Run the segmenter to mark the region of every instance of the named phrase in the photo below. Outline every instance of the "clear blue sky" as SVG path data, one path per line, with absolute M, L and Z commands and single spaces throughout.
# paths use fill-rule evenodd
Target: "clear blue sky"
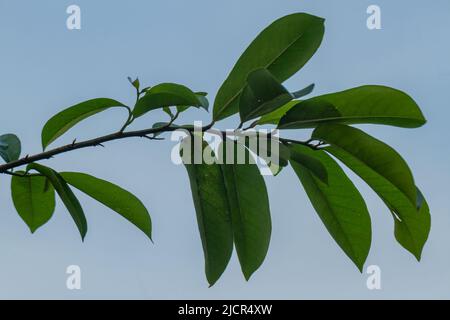
M 126 80 L 126 76 L 139 76 L 142 82 L 152 84 L 168 81 L 182 83 L 195 89 L 210 92 L 212 98 L 237 58 L 258 32 L 272 21 L 289 13 L 304 11 L 326 18 L 326 37 L 318 53 L 302 71 L 287 83 L 288 87 L 298 89 L 315 81 L 317 94 L 335 91 L 364 84 L 383 84 L 407 91 L 417 100 L 429 121 L 425 127 L 415 130 L 375 126 L 364 127 L 372 134 L 388 142 L 402 153 L 413 169 L 417 182 L 427 197 L 432 211 L 432 232 L 420 264 L 396 243 L 393 236 L 393 221 L 384 206 L 368 188 L 358 180 L 371 212 L 373 225 L 373 244 L 367 263 L 379 265 L 382 271 L 382 291 L 369 291 L 366 287 L 366 274 L 360 274 L 329 236 L 308 201 L 294 173 L 289 169 L 276 178 L 267 178 L 274 228 L 270 251 L 264 265 L 247 284 L 242 277 L 235 256 L 218 284 L 209 290 L 203 272 L 203 259 L 187 175 L 184 168 L 174 166 L 170 160 L 171 142 L 153 142 L 138 140 L 109 143 L 105 149 L 92 149 L 61 156 L 46 163 L 57 169 L 88 172 L 117 183 L 132 191 L 142 199 L 152 214 L 155 245 L 151 244 L 138 230 L 104 207 L 81 195 L 90 228 L 86 241 L 82 244 L 67 211 L 59 204 L 52 220 L 34 235 L 30 235 L 27 228 L 14 211 L 9 194 L 9 177 L 0 176 L 0 298 L 276 298 L 450 298 L 450 211 L 449 207 L 450 153 L 447 140 L 449 109 L 447 96 L 450 82 L 450 23 L 450 2 L 446 0 L 423 1 L 353 0 L 340 1 L 260 0 L 238 0 L 216 1 L 199 0 L 129 1 L 42 1 L 2 0 L 0 4 L 0 102 L 1 106 L 0 133 L 14 132 L 21 137 L 25 153 L 40 151 L 40 131 L 46 120 L 62 108 L 94 97 L 109 97 L 132 103 L 133 93 Z M 96 136 L 117 129 L 126 115 L 116 110 L 87 121 L 68 133 L 59 143 Z M 67 31 L 65 24 L 67 6 L 75 3 L 82 8 L 82 31 Z M 377 3 L 382 9 L 382 31 L 369 31 L 366 27 L 366 7 Z M 82 268 L 82 291 L 66 290 L 66 267 L 73 263 Z M 136 127 L 148 126 L 162 114 L 154 113 L 136 123 Z M 235 126 L 235 118 L 222 124 L 224 128 Z M 185 122 L 197 120 L 198 116 L 186 116 Z

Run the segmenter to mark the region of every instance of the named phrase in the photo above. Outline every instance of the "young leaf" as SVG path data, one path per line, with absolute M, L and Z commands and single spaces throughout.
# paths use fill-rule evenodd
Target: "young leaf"
M 231 223 L 230 211 L 228 203 L 227 194 L 220 165 L 216 164 L 209 165 L 205 163 L 199 164 L 195 164 L 191 160 L 191 164 L 185 163 L 186 168 L 188 172 L 197 218 L 205 259 L 205 273 L 210 286 L 214 285 L 225 270 L 231 257 L 233 248 L 233 233 Z M 191 158 L 194 161 L 194 145 L 192 137 L 187 137 L 182 144 L 182 154 L 190 152 Z M 212 154 L 211 148 L 204 142 L 201 153 L 206 152 Z
M 147 235 L 151 240 L 152 232 L 152 225 L 150 216 L 147 210 L 140 200 L 131 193 L 116 185 L 104 180 L 102 180 L 87 174 L 74 172 L 64 172 L 60 174 L 66 182 L 118 213 L 137 227 Z
M 331 145 L 335 148 L 338 148 L 359 160 L 363 164 L 367 166 L 395 186 L 406 195 L 414 206 L 417 200 L 417 194 L 413 176 L 410 169 L 404 159 L 391 147 L 356 128 L 338 124 L 329 124 L 327 125 L 320 125 L 312 134 L 313 139 L 321 140 Z
M 78 200 L 66 182 L 61 176 L 61 175 L 52 169 L 36 163 L 32 163 L 27 166 L 27 171 L 31 170 L 35 170 L 46 177 L 51 183 L 66 207 L 71 215 L 80 233 L 83 242 L 87 232 L 87 224 L 85 216 L 82 208 Z
M 336 93 L 328 94 L 303 101 L 296 108 L 292 108 L 280 121 L 278 125 L 279 129 L 288 129 L 311 128 L 323 123 L 332 122 L 347 124 L 358 124 L 365 123 L 389 125 L 410 128 L 421 127 L 426 121 L 417 104 L 412 98 L 403 92 L 392 88 L 381 86 L 364 86 Z
M 44 150 L 50 144 L 78 123 L 83 120 L 93 115 L 113 107 L 125 107 L 123 104 L 115 100 L 104 98 L 95 99 L 89 100 L 66 109 L 52 117 L 45 125 L 42 131 L 42 145 Z
M 7 163 L 18 160 L 20 156 L 21 152 L 21 144 L 20 140 L 16 135 L 12 134 L 6 134 L 0 136 L 0 155 L 5 161 Z
M 32 233 L 49 221 L 53 214 L 55 207 L 55 193 L 53 187 L 48 184 L 47 178 L 40 176 L 34 176 L 28 175 L 23 177 L 17 176 L 13 176 L 11 180 L 11 194 L 14 205 L 19 215 L 28 226 Z M 16 174 L 23 174 L 25 173 L 17 170 Z
M 239 107 L 240 117 L 242 122 L 245 122 L 271 112 L 286 104 L 294 98 L 272 74 L 266 69 L 259 69 L 250 73 L 247 79 L 247 85 L 244 89 L 240 98 Z
M 230 205 L 235 245 L 243 274 L 248 281 L 251 276 L 262 264 L 266 256 L 269 246 L 272 231 L 269 202 L 266 186 L 263 178 L 256 164 L 252 164 L 248 161 L 244 164 L 238 164 L 238 151 L 242 151 L 248 160 L 251 156 L 246 148 L 239 149 L 236 142 L 228 141 L 224 144 L 222 143 L 219 148 L 225 153 L 222 158 L 225 164 L 222 165 L 226 188 Z M 227 153 L 231 153 L 234 157 L 234 164 L 229 164 L 225 161 Z
M 263 116 L 258 120 L 258 125 L 270 124 L 277 125 L 282 117 L 290 110 L 294 107 L 298 105 L 300 102 L 295 100 L 289 102 L 283 106 L 274 111 Z
M 239 102 L 240 96 L 246 84 L 248 74 L 256 69 L 265 68 L 271 72 L 281 83 L 287 80 L 304 66 L 314 54 L 321 44 L 324 32 L 324 19 L 304 13 L 298 13 L 286 16 L 276 21 L 259 34 L 257 38 L 253 41 L 240 58 L 218 92 L 215 100 L 213 116 L 214 120 L 217 121 L 231 116 L 239 111 Z
M 390 211 L 394 213 L 393 217 L 395 222 L 395 234 L 397 239 L 401 245 L 415 256 L 419 260 L 430 231 L 431 221 L 429 210 L 426 204 L 422 206 L 419 212 L 416 204 L 411 203 L 411 200 L 398 187 L 365 163 L 345 150 L 334 146 L 324 148 L 326 151 L 331 154 L 342 162 L 364 180 L 378 195 L 385 203 Z
M 147 91 L 144 97 L 140 98 L 138 102 L 137 102 L 133 111 L 133 115 L 137 118 L 145 114 L 149 111 L 165 107 L 178 106 L 193 106 L 200 107 L 204 105 L 204 100 L 199 98 L 192 90 L 182 85 L 171 83 L 164 83 L 156 86 Z
M 354 185 L 335 161 L 323 151 L 314 151 L 305 146 L 297 145 L 291 145 L 293 153 L 300 152 L 318 160 L 327 168 L 328 184 L 322 182 L 306 167 L 291 158 L 291 164 L 294 170 L 300 179 L 311 202 L 316 211 L 331 235 L 343 250 L 361 271 L 369 252 L 371 243 L 371 220 L 365 203 L 362 197 Z

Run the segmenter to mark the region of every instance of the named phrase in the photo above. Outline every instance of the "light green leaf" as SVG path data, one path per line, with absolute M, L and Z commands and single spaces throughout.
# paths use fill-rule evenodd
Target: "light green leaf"
M 149 213 L 141 201 L 131 193 L 116 185 L 87 174 L 74 172 L 64 172 L 60 174 L 66 182 L 98 201 L 119 214 L 137 227 L 147 235 L 151 240 L 152 234 L 152 225 Z
M 313 55 L 321 44 L 324 32 L 324 19 L 304 13 L 298 13 L 286 16 L 276 21 L 259 34 L 257 38 L 253 41 L 240 58 L 218 92 L 215 100 L 213 116 L 214 120 L 217 121 L 231 116 L 239 111 L 239 101 L 241 93 L 246 85 L 246 81 L 249 73 L 257 69 L 264 68 L 270 71 L 281 83 L 288 79 L 303 67 Z
M 21 144 L 20 140 L 16 135 L 12 134 L 6 134 L 0 136 L 0 155 L 5 161 L 7 163 L 18 160 L 20 156 L 21 152 Z
M 347 124 L 359 124 L 363 123 L 380 124 L 411 128 L 419 127 L 426 123 L 426 121 L 416 102 L 409 96 L 403 92 L 392 88 L 381 86 L 364 86 L 336 93 L 328 94 L 303 101 L 296 107 L 291 109 L 279 122 L 278 129 L 285 129 L 313 128 L 321 124 L 331 122 Z
M 410 169 L 404 159 L 391 147 L 358 129 L 344 125 L 338 124 L 329 124 L 327 125 L 321 125 L 312 133 L 312 138 L 323 141 L 329 144 L 334 148 L 338 148 L 359 160 L 363 164 L 367 166 L 376 173 L 387 180 L 406 195 L 413 205 L 416 205 L 417 199 L 417 194 L 413 176 Z
M 338 147 L 331 146 L 324 149 L 337 158 L 364 180 L 378 195 L 385 203 L 390 211 L 394 213 L 393 217 L 395 222 L 395 235 L 400 244 L 414 255 L 419 260 L 430 231 L 431 220 L 429 210 L 425 202 L 421 207 L 419 212 L 416 204 L 411 203 L 411 200 L 396 186 L 382 175 L 350 153 Z M 420 205 L 424 201 L 418 201 Z M 418 200 L 421 194 L 419 193 Z
M 51 183 L 71 215 L 81 235 L 83 242 L 87 232 L 87 224 L 85 216 L 82 208 L 78 200 L 66 182 L 61 176 L 61 175 L 52 169 L 36 163 L 32 163 L 27 166 L 27 171 L 31 170 L 35 170 L 46 177 Z
M 369 252 L 371 243 L 371 220 L 365 203 L 362 197 L 354 185 L 335 161 L 323 151 L 315 151 L 305 146 L 297 145 L 291 146 L 293 152 L 300 152 L 316 159 L 322 163 L 327 170 L 328 184 L 324 183 L 319 179 L 307 168 L 291 159 L 291 164 L 294 170 L 300 179 L 311 202 L 328 231 L 342 249 L 347 255 L 356 265 L 361 272 Z
M 251 72 L 247 79 L 247 85 L 244 89 L 240 98 L 239 109 L 241 121 L 245 122 L 271 112 L 286 104 L 294 98 L 272 74 L 266 69 L 258 69 Z
M 125 107 L 122 103 L 115 100 L 104 98 L 95 99 L 89 100 L 66 109 L 52 117 L 44 126 L 41 136 L 43 149 L 44 149 L 59 137 L 84 119 L 113 107 Z
M 271 124 L 278 125 L 279 122 L 282 117 L 291 109 L 299 104 L 301 102 L 294 100 L 296 101 L 291 101 L 276 110 L 261 117 L 258 121 L 258 125 Z
M 133 113 L 134 117 L 137 118 L 152 110 L 166 107 L 177 106 L 195 106 L 199 107 L 203 106 L 204 101 L 200 99 L 194 92 L 185 86 L 173 83 L 164 83 L 153 87 L 147 91 L 144 97 L 140 98 L 136 104 Z
M 269 202 L 266 186 L 263 178 L 256 164 L 251 164 L 249 160 L 251 156 L 246 148 L 239 149 L 236 142 L 230 141 L 221 144 L 219 148 L 224 152 L 222 159 L 227 159 L 226 153 L 229 153 L 234 156 L 234 164 L 223 161 L 225 164 L 222 165 L 228 197 L 230 205 L 235 245 L 243 274 L 248 281 L 251 276 L 262 264 L 266 256 L 269 246 L 272 231 Z M 246 154 L 242 155 L 247 159 L 244 164 L 239 164 L 238 159 L 238 151 L 240 150 Z
M 216 164 L 209 165 L 204 163 L 200 164 L 194 164 L 194 145 L 192 137 L 187 137 L 181 145 L 182 149 L 182 157 L 185 153 L 190 153 L 192 159 L 191 164 L 185 163 L 186 168 L 188 172 L 197 218 L 198 225 L 202 242 L 205 260 L 205 271 L 208 282 L 211 286 L 215 284 L 225 270 L 231 257 L 233 249 L 233 234 L 230 213 L 225 185 L 223 178 L 221 166 Z M 210 147 L 204 142 L 201 152 L 213 153 Z
M 19 215 L 28 226 L 32 233 L 49 221 L 53 214 L 55 207 L 55 195 L 54 188 L 48 184 L 47 178 L 40 176 L 35 176 L 27 175 L 23 177 L 17 176 L 13 176 L 11 180 L 11 194 L 14 205 Z M 25 174 L 21 171 L 17 171 L 16 174 Z

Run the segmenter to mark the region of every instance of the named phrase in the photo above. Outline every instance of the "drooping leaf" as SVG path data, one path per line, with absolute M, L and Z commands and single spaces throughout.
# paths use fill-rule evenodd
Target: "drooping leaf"
M 112 99 L 104 98 L 99 98 L 86 101 L 64 110 L 52 117 L 44 126 L 41 136 L 43 149 L 44 149 L 54 141 L 82 120 L 113 107 L 126 107 L 122 103 Z
M 328 124 L 326 125 L 321 125 L 315 129 L 312 135 L 313 139 L 321 140 L 329 144 L 335 148 L 338 148 L 354 157 L 382 177 L 387 180 L 406 195 L 413 205 L 416 205 L 417 197 L 416 187 L 412 173 L 405 160 L 391 147 L 358 129 L 344 125 L 338 124 Z
M 212 154 L 211 148 L 204 142 L 202 150 L 194 150 L 193 137 L 187 137 L 182 144 L 182 158 L 186 153 L 190 153 L 191 159 L 190 163 L 184 162 L 188 172 L 197 218 L 198 225 L 202 242 L 205 260 L 205 271 L 208 282 L 211 286 L 215 284 L 225 270 L 231 257 L 233 248 L 233 234 L 231 222 L 230 211 L 228 203 L 227 194 L 221 168 L 219 164 L 213 164 L 209 165 L 205 163 L 197 164 L 194 163 L 194 152 L 207 152 Z
M 286 104 L 294 98 L 282 84 L 266 69 L 258 69 L 251 72 L 247 79 L 247 85 L 244 89 L 241 95 L 239 105 L 239 109 L 241 121 L 245 122 L 271 112 Z
M 20 156 L 21 152 L 21 144 L 20 140 L 16 135 L 12 134 L 6 134 L 0 136 L 0 155 L 5 161 L 7 163 L 18 160 Z
M 258 120 L 258 125 L 270 124 L 277 125 L 282 117 L 291 109 L 299 104 L 300 101 L 291 101 L 274 111 L 263 116 Z
M 207 96 L 207 93 L 203 92 L 196 92 L 197 99 L 199 100 L 200 104 L 200 105 L 191 106 L 185 105 L 177 106 L 177 111 L 180 112 L 180 113 L 185 111 L 192 107 L 198 108 L 202 108 L 207 111 L 209 110 L 209 101 L 206 96 Z
M 335 161 L 323 151 L 319 150 L 314 151 L 305 146 L 297 145 L 291 145 L 293 153 L 300 152 L 318 160 L 327 168 L 328 184 L 324 183 L 319 179 L 307 168 L 291 158 L 291 164 L 294 170 L 300 179 L 312 204 L 328 231 L 342 249 L 361 271 L 369 252 L 371 243 L 371 220 L 365 203 L 359 192 L 343 171 Z
M 395 234 L 397 239 L 402 246 L 409 251 L 420 261 L 422 251 L 430 232 L 431 220 L 428 207 L 425 203 L 418 212 L 416 204 L 411 203 L 411 201 L 402 191 L 383 176 L 362 161 L 343 149 L 331 146 L 324 149 L 338 159 L 359 176 L 372 188 L 385 203 L 390 211 L 394 213 L 393 216 L 395 223 Z M 423 204 L 423 199 L 419 205 Z M 418 198 L 420 198 L 420 192 Z
M 297 13 L 286 16 L 276 21 L 259 34 L 242 55 L 221 87 L 215 99 L 213 117 L 215 121 L 221 120 L 238 112 L 240 95 L 246 85 L 246 81 L 249 73 L 257 69 L 265 68 L 271 72 L 281 83 L 288 79 L 303 67 L 313 55 L 321 44 L 324 32 L 324 19 L 304 13 Z
M 195 106 L 199 107 L 203 106 L 204 100 L 199 98 L 194 92 L 185 86 L 173 83 L 164 83 L 153 87 L 137 102 L 133 111 L 133 115 L 137 118 L 145 114 L 149 111 L 165 107 L 178 106 Z
M 320 124 L 331 122 L 347 124 L 359 124 L 363 123 L 380 124 L 410 128 L 421 127 L 426 121 L 416 102 L 409 96 L 403 92 L 389 87 L 369 85 L 351 89 L 344 91 L 325 95 L 306 100 L 302 102 L 296 107 L 291 109 L 280 121 L 278 127 L 281 129 L 313 128 Z
M 66 182 L 59 173 L 52 169 L 36 163 L 32 163 L 27 166 L 27 171 L 31 170 L 35 170 L 46 177 L 50 182 L 53 186 L 56 191 L 64 204 L 71 215 L 79 231 L 83 242 L 87 232 L 87 222 L 82 208 L 78 200 Z
M 219 148 L 224 153 L 222 157 L 224 165 L 222 165 L 226 188 L 230 205 L 234 237 L 234 241 L 242 271 L 246 279 L 249 280 L 251 276 L 262 264 L 266 256 L 269 246 L 272 231 L 269 203 L 266 186 L 257 165 L 249 162 L 251 156 L 246 148 L 240 149 L 236 142 L 228 140 L 228 143 L 222 143 Z M 243 158 L 247 159 L 244 164 L 239 164 L 238 159 L 238 152 L 244 152 Z M 228 152 L 234 157 L 234 163 L 230 163 L 226 161 Z
M 126 190 L 114 184 L 87 174 L 74 172 L 64 172 L 60 174 L 66 182 L 76 188 L 103 204 L 119 214 L 137 227 L 147 235 L 151 240 L 152 236 L 152 225 L 149 213 L 141 201 L 135 196 Z
M 14 205 L 19 215 L 28 226 L 32 233 L 49 221 L 53 214 L 55 207 L 55 195 L 54 188 L 48 184 L 47 178 L 42 176 L 34 176 L 28 175 L 21 177 L 16 175 L 11 178 L 11 194 Z M 21 171 L 17 171 L 16 174 L 25 174 Z
M 324 183 L 328 185 L 328 173 L 327 169 L 322 162 L 314 157 L 312 157 L 307 153 L 303 152 L 305 148 L 296 148 L 291 148 L 290 159 L 295 162 L 301 165 L 307 169 L 317 178 Z

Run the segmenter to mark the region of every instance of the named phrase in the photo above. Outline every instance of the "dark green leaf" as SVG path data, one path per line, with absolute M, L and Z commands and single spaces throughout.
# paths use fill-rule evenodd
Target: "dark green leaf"
M 189 175 L 193 198 L 197 216 L 198 225 L 202 242 L 205 259 L 205 271 L 208 282 L 212 286 L 220 277 L 224 271 L 231 257 L 233 248 L 233 233 L 231 223 L 230 211 L 227 198 L 227 194 L 223 178 L 221 166 L 217 164 L 208 165 L 204 163 L 200 164 L 194 164 L 194 145 L 192 137 L 187 137 L 182 144 L 182 153 L 185 158 L 186 152 L 191 155 L 191 164 L 184 162 Z M 197 150 L 197 152 L 205 152 L 212 153 L 211 148 L 204 142 L 202 150 Z
M 413 205 L 416 205 L 417 197 L 416 187 L 414 181 L 412 173 L 404 159 L 391 147 L 358 129 L 344 125 L 338 124 L 320 125 L 312 134 L 312 138 L 323 141 L 329 144 L 334 148 L 338 148 L 352 156 L 392 184 L 406 195 Z
M 47 178 L 40 176 L 32 176 L 28 175 L 23 177 L 17 176 L 13 176 L 11 182 L 11 189 L 12 199 L 17 212 L 33 233 L 39 228 L 49 221 L 53 214 L 55 207 L 55 193 L 53 187 L 47 184 Z M 18 171 L 17 174 L 24 174 L 24 172 Z
M 310 94 L 311 93 L 312 93 L 315 87 L 315 84 L 312 84 L 307 87 L 303 89 L 292 93 L 295 99 L 298 99 Z
M 52 169 L 36 163 L 32 163 L 27 166 L 27 171 L 31 170 L 35 170 L 45 176 L 51 183 L 66 207 L 71 215 L 81 235 L 83 242 L 87 232 L 87 224 L 85 216 L 82 208 L 78 200 L 66 182 L 61 176 L 61 175 Z
M 291 148 L 290 159 L 295 162 L 301 165 L 310 171 L 313 175 L 324 183 L 328 185 L 328 174 L 327 169 L 320 160 L 310 156 L 309 153 L 303 152 L 304 148 L 296 148 Z
M 242 123 L 271 112 L 286 104 L 294 98 L 267 69 L 258 69 L 250 73 L 247 79 L 247 85 L 244 89 L 240 99 L 239 110 Z
M 232 115 L 239 111 L 239 101 L 241 93 L 246 85 L 246 81 L 249 73 L 257 69 L 264 68 L 270 71 L 280 82 L 284 82 L 298 71 L 306 64 L 316 51 L 321 44 L 324 32 L 324 19 L 303 13 L 298 13 L 286 16 L 276 21 L 263 31 L 258 36 L 245 51 L 236 64 L 217 94 L 214 106 L 213 118 L 217 121 Z
M 239 148 L 236 142 L 228 140 L 224 147 L 223 142 L 219 148 L 225 153 L 222 157 L 224 164 L 222 165 L 225 182 L 230 205 L 234 237 L 234 241 L 243 273 L 246 279 L 249 280 L 251 276 L 262 264 L 266 256 L 269 246 L 271 234 L 271 222 L 269 202 L 266 186 L 263 178 L 256 164 L 252 164 L 247 160 L 244 164 L 239 164 L 238 159 L 238 152 L 244 152 L 244 158 L 249 159 L 251 156 L 246 148 Z M 234 164 L 225 161 L 227 152 L 234 156 Z
M 65 172 L 60 174 L 66 182 L 118 213 L 137 227 L 147 235 L 151 240 L 152 232 L 152 227 L 150 215 L 145 207 L 139 199 L 129 192 L 118 186 L 107 181 L 99 179 L 88 174 L 72 172 Z
M 395 228 L 395 234 L 397 239 L 402 246 L 409 251 L 419 260 L 430 231 L 430 215 L 428 207 L 425 202 L 418 213 L 417 204 L 412 204 L 410 199 L 397 187 L 384 177 L 350 153 L 338 147 L 331 146 L 324 149 L 342 162 L 364 180 L 378 195 L 385 203 L 394 214 Z M 418 193 L 418 199 L 420 200 L 422 194 Z M 423 200 L 418 203 L 422 204 Z
M 163 83 L 151 88 L 147 92 L 144 97 L 140 98 L 133 111 L 133 114 L 136 118 L 141 116 L 152 110 L 153 110 L 165 107 L 178 106 L 195 106 L 200 107 L 203 103 L 193 91 L 182 85 L 171 83 Z
M 388 87 L 380 86 L 364 86 L 340 92 L 329 94 L 317 97 L 301 102 L 296 108 L 292 108 L 280 121 L 278 127 L 284 129 L 312 128 L 327 122 L 335 122 L 347 124 L 359 124 L 363 123 L 380 124 L 411 128 L 422 126 L 426 121 L 418 106 L 412 98 L 403 92 Z
M 125 107 L 123 104 L 115 100 L 104 98 L 100 98 L 87 101 L 76 105 L 64 110 L 53 117 L 46 123 L 42 131 L 42 145 L 44 149 L 55 140 L 81 121 L 93 115 L 113 107 Z
M 362 197 L 354 185 L 335 161 L 323 151 L 319 150 L 315 151 L 305 146 L 297 145 L 291 146 L 293 152 L 300 152 L 318 160 L 327 168 L 328 184 L 324 183 L 319 179 L 307 168 L 291 159 L 291 164 L 296 173 L 299 177 L 316 211 L 331 235 L 343 250 L 357 266 L 361 272 L 369 252 L 371 243 L 371 223 L 369 214 L 365 203 Z
M 20 156 L 21 152 L 21 144 L 20 140 L 16 135 L 12 134 L 6 134 L 0 136 L 0 155 L 7 163 L 18 160 Z

